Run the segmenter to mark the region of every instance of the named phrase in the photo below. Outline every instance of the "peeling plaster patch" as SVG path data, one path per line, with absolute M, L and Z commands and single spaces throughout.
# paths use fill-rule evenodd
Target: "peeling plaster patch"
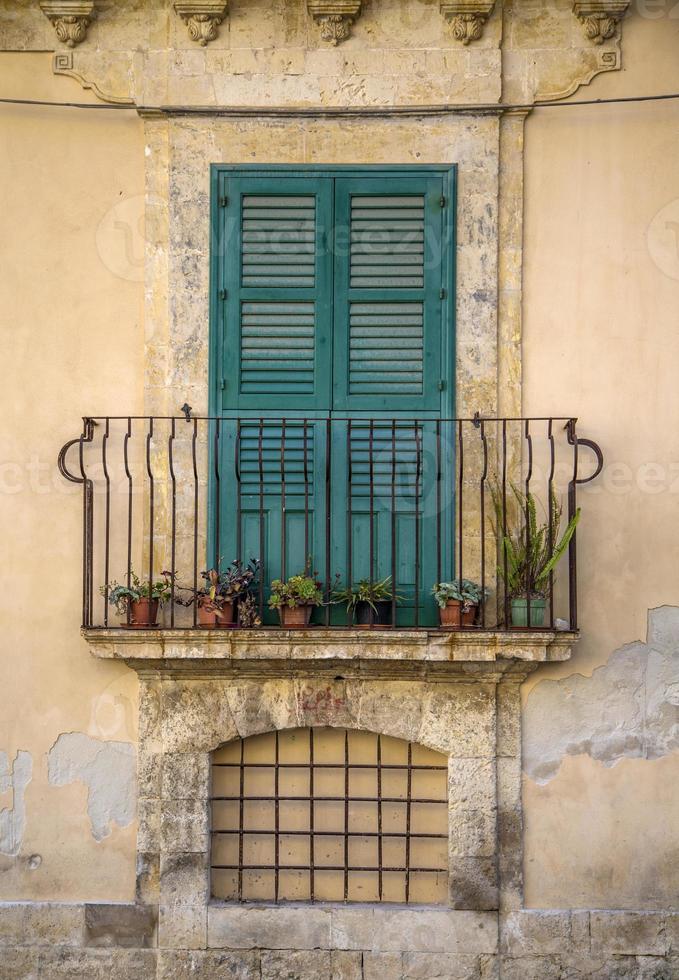
M 537 684 L 528 697 L 523 722 L 523 756 L 525 772 L 540 785 L 548 782 L 557 772 L 565 755 L 587 754 L 609 767 L 626 757 L 631 758 L 657 759 L 679 748 L 679 607 L 664 606 L 649 611 L 647 641 L 629 644 L 613 653 L 607 664 L 594 670 L 590 678 L 578 674 L 559 680 L 548 680 Z
M 126 742 L 100 740 L 79 732 L 61 734 L 48 753 L 48 777 L 51 785 L 62 786 L 78 780 L 86 784 L 88 788 L 87 808 L 94 838 L 99 841 L 110 835 L 112 821 L 121 827 L 128 826 L 134 818 L 136 810 L 136 760 L 134 746 Z
M 18 751 L 11 765 L 7 754 L 3 750 L 0 754 L 0 793 L 11 790 L 13 794 L 12 806 L 0 810 L 0 853 L 11 856 L 18 855 L 22 842 L 25 825 L 25 790 L 32 777 L 32 757 L 27 751 Z

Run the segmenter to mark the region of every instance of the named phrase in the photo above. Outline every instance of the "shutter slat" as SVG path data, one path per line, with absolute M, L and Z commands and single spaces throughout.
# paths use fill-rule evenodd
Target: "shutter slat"
M 314 322 L 315 306 L 314 302 L 298 303 L 282 301 L 278 303 L 268 302 L 249 302 L 242 304 L 240 379 L 242 392 L 250 394 L 288 391 L 295 394 L 314 393 L 315 327 Z
M 350 287 L 355 288 L 418 288 L 424 286 L 424 196 L 406 196 L 353 196 L 351 208 L 350 263 Z
M 381 394 L 386 391 L 393 392 L 399 391 L 411 394 L 421 393 L 423 386 L 423 335 L 424 313 L 422 302 L 407 303 L 351 303 L 349 314 L 349 394 Z

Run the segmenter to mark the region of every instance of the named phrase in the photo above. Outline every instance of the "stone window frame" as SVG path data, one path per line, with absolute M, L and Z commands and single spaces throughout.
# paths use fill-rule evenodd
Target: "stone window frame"
M 218 670 L 155 669 L 140 664 L 139 823 L 137 863 L 137 902 L 159 907 L 159 943 L 168 948 L 244 948 L 268 945 L 272 928 L 294 949 L 312 948 L 309 941 L 330 948 L 371 948 L 365 930 L 373 929 L 375 949 L 380 946 L 383 928 L 394 944 L 405 926 L 387 926 L 401 914 L 415 917 L 424 924 L 438 923 L 426 941 L 443 952 L 463 915 L 521 906 L 519 684 L 527 672 L 493 668 L 447 678 L 400 680 L 382 678 L 330 680 L 326 677 L 283 676 L 272 679 L 264 667 L 259 677 L 233 678 Z M 419 743 L 449 756 L 449 906 L 400 906 L 383 903 L 254 904 L 226 903 L 210 898 L 209 776 L 211 752 L 226 741 L 271 731 L 316 725 L 366 730 Z M 337 946 L 332 928 L 339 930 Z

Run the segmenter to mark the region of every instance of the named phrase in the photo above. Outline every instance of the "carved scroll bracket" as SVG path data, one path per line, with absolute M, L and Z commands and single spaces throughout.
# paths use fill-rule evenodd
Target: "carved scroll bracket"
M 573 5 L 573 12 L 582 24 L 586 38 L 596 44 L 600 44 L 615 37 L 618 25 L 626 13 L 630 5 L 630 0 L 585 0 L 581 2 L 576 1 Z
M 58 40 L 71 48 L 84 40 L 94 12 L 94 5 L 93 0 L 42 0 L 40 8 L 53 24 Z
M 440 0 L 440 11 L 451 25 L 453 37 L 465 45 L 482 37 L 484 27 L 494 8 L 494 0 Z
M 187 25 L 190 38 L 202 46 L 206 45 L 217 38 L 220 25 L 226 16 L 228 5 L 228 0 L 176 0 L 174 7 L 175 11 Z
M 350 36 L 351 27 L 361 12 L 361 0 L 308 0 L 307 7 L 309 13 L 320 28 L 321 38 L 332 45 L 336 45 Z

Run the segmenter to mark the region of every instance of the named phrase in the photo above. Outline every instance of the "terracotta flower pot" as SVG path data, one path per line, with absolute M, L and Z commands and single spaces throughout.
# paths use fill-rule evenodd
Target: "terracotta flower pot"
M 464 626 L 472 626 L 475 620 L 478 606 L 473 604 L 463 611 L 463 604 L 460 600 L 448 599 L 444 608 L 439 607 L 441 627 L 448 628 L 458 629 Z
M 303 605 L 292 607 L 285 605 L 278 608 L 282 627 L 303 627 L 309 624 L 312 612 L 314 607 L 311 605 Z
M 157 618 L 159 603 L 157 599 L 141 598 L 138 600 L 130 602 L 130 610 L 129 623 L 125 622 L 123 625 L 133 628 L 148 628 L 157 626 Z
M 218 609 L 212 608 L 206 608 L 206 604 L 212 607 L 212 603 L 202 603 L 198 600 L 197 615 L 198 625 L 202 628 L 232 628 L 234 625 L 234 610 L 235 604 L 233 601 L 223 603 Z

